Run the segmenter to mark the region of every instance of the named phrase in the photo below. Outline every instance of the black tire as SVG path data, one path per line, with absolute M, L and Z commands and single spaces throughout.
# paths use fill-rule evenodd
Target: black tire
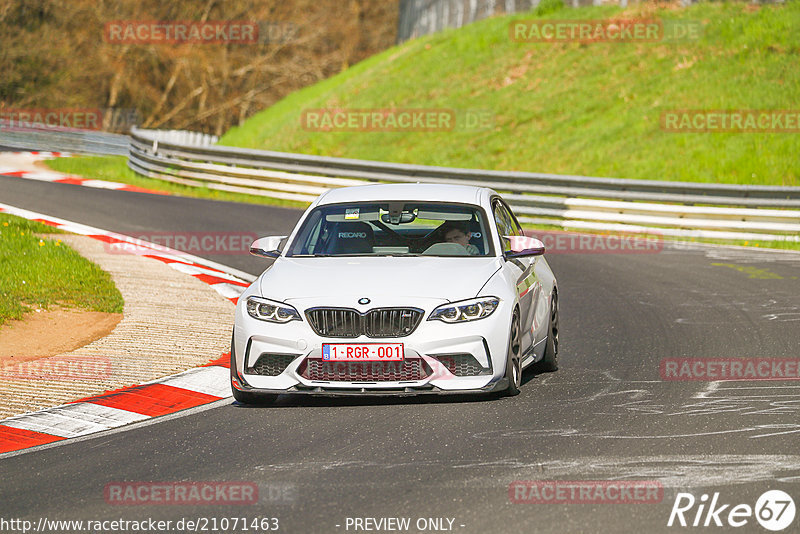
M 557 293 L 554 292 L 551 303 L 548 334 L 544 355 L 542 360 L 536 364 L 536 371 L 541 372 L 554 372 L 558 370 L 559 330 L 559 319 L 558 300 Z
M 231 385 L 232 395 L 237 402 L 244 405 L 268 405 L 274 403 L 277 399 L 278 395 L 271 395 L 259 394 L 248 392 L 239 391 Z M 236 378 L 236 367 L 234 351 L 233 337 L 232 336 L 231 345 L 231 349 L 230 372 L 231 378 Z
M 506 377 L 508 381 L 508 386 L 505 392 L 505 396 L 517 396 L 520 392 L 521 379 L 522 373 L 520 355 L 520 323 L 519 312 L 515 310 L 512 317 L 511 325 L 509 335 L 509 341 L 506 370 Z

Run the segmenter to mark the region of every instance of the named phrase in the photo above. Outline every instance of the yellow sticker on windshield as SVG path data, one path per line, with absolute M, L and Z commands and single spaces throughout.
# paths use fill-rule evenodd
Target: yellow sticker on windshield
M 359 219 L 359 208 L 352 208 L 350 209 L 346 209 L 345 212 L 345 217 L 344 215 L 345 220 L 355 220 Z

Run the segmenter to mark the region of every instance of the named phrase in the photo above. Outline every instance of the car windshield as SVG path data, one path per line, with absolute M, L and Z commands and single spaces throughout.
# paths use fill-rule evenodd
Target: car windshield
M 457 256 L 472 257 L 493 255 L 493 249 L 482 210 L 476 207 L 461 204 L 404 202 L 394 202 L 338 204 L 318 207 L 310 213 L 287 252 L 287 256 Z

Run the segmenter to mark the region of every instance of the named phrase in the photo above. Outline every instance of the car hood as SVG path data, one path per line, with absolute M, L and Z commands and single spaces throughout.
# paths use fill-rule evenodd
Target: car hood
M 285 302 L 289 299 L 363 297 L 414 297 L 437 298 L 453 301 L 475 296 L 487 281 L 501 266 L 500 259 L 493 257 L 341 257 L 289 258 L 281 257 L 261 276 L 260 285 L 261 296 Z

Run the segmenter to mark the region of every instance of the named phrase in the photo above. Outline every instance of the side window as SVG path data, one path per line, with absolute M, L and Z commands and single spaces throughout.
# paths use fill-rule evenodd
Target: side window
M 296 237 L 294 247 L 292 251 L 293 254 L 314 254 L 314 246 L 318 239 L 321 230 L 322 217 L 321 212 L 318 211 L 311 214 L 309 221 L 305 225 L 304 232 Z
M 512 234 L 519 236 L 524 236 L 523 231 L 516 218 L 511 211 L 509 207 L 504 203 L 506 202 L 500 202 L 504 209 L 503 211 L 506 213 L 508 220 L 512 230 Z
M 493 213 L 495 222 L 500 239 L 503 251 L 506 252 L 510 250 L 510 245 L 509 241 L 503 238 L 503 236 L 514 235 L 514 226 L 510 219 L 508 214 L 503 206 L 499 201 L 495 201 L 493 209 Z

